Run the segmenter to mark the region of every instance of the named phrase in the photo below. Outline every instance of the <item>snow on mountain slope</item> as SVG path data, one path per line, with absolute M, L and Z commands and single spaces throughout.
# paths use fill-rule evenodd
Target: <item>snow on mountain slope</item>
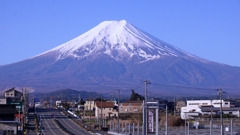
M 51 52 L 59 52 L 58 59 L 63 59 L 70 56 L 75 57 L 79 59 L 92 55 L 102 54 L 106 54 L 119 61 L 120 61 L 124 58 L 130 58 L 134 56 L 138 58 L 140 62 L 144 62 L 153 59 L 159 58 L 162 56 L 186 57 L 190 57 L 204 62 L 205 60 L 190 54 L 160 40 L 135 27 L 124 20 L 119 21 L 105 21 L 101 23 L 92 29 L 70 41 L 65 43 L 50 50 L 39 55 L 42 55 Z

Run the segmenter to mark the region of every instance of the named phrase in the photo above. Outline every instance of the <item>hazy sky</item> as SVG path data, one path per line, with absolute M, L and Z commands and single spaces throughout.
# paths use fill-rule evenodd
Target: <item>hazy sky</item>
M 44 0 L 38 1 L 26 0 L 22 1 L 16 0 L 0 0 L 0 65 L 8 64 L 26 59 L 41 53 L 68 41 L 82 34 L 97 25 L 101 22 L 107 20 L 120 20 L 124 19 L 135 26 L 162 40 L 197 56 L 213 61 L 240 67 L 240 0 L 181 0 L 178 1 L 174 0 L 147 0 L 120 0 L 116 1 L 110 0 L 51 0 Z

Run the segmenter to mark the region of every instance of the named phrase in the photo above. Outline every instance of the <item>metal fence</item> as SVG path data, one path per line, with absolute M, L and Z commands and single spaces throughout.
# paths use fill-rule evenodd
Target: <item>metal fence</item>
M 182 135 L 196 135 L 201 134 L 216 135 L 220 135 L 222 131 L 224 135 L 235 135 L 240 133 L 240 119 L 238 118 L 224 118 L 222 119 L 223 123 L 223 127 L 221 132 L 221 119 L 219 118 L 213 118 L 211 123 L 211 119 L 207 118 L 203 118 L 205 119 L 185 120 L 182 126 L 168 126 L 167 129 L 167 133 L 166 131 L 166 127 L 164 126 L 159 126 L 159 135 L 167 134 L 170 135 L 177 135 L 175 134 Z M 138 123 L 134 123 L 120 122 L 118 127 L 117 121 L 111 121 L 109 124 L 110 128 L 109 129 L 110 132 L 118 133 L 126 135 L 142 135 L 142 127 L 143 126 Z M 151 133 L 154 134 L 156 133 Z

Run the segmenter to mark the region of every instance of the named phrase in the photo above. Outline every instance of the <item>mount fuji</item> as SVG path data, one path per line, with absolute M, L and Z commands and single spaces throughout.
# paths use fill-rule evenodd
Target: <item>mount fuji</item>
M 18 86 L 25 86 L 32 87 L 36 90 L 41 92 L 54 90 L 64 88 L 68 88 L 99 91 L 100 90 L 129 89 L 144 80 L 149 80 L 152 82 L 170 85 L 182 85 L 196 87 L 206 87 L 217 88 L 221 87 L 234 88 L 240 88 L 240 68 L 210 61 L 196 56 L 158 39 L 127 22 L 124 20 L 119 21 L 105 21 L 83 34 L 61 45 L 28 59 L 8 65 L 0 66 L 0 89 Z

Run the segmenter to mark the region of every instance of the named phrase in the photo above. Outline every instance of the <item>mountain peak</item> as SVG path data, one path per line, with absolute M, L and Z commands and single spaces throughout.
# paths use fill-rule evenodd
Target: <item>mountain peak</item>
M 112 20 L 110 21 L 104 21 L 101 23 L 112 23 L 116 24 L 120 26 L 124 26 L 128 23 L 127 22 L 126 20 L 119 20 L 121 21 L 116 20 Z
M 186 57 L 196 57 L 181 50 L 156 38 L 134 26 L 129 23 L 125 20 L 118 21 L 114 20 L 112 21 L 105 21 L 100 23 L 100 24 L 74 39 L 67 42 L 39 55 L 42 55 L 51 52 L 58 52 L 58 59 L 63 59 L 67 57 L 75 57 L 79 59 L 93 55 L 106 54 L 115 59 L 119 61 L 123 60 L 123 58 L 131 59 L 134 55 L 138 58 L 140 62 L 144 62 L 150 60 L 159 58 L 163 56 Z

